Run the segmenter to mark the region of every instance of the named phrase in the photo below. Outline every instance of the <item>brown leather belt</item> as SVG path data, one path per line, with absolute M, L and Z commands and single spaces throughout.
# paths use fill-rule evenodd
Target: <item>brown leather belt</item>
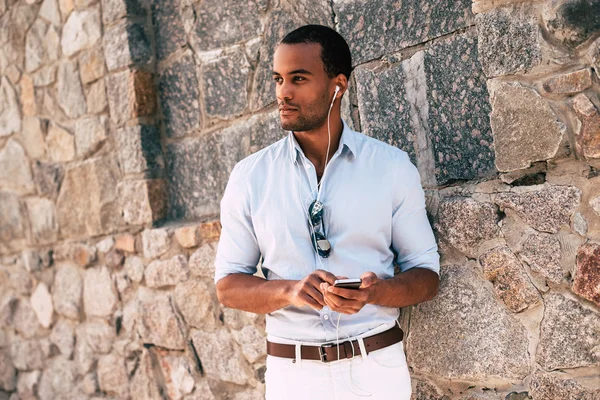
M 384 348 L 402 341 L 403 337 L 403 331 L 397 325 L 390 329 L 375 335 L 363 338 L 364 343 L 367 353 Z M 323 362 L 329 362 L 338 360 L 338 346 L 334 343 L 328 343 L 318 346 L 302 345 L 300 351 L 302 360 L 319 360 Z M 267 341 L 267 354 L 276 357 L 296 359 L 295 345 L 274 343 Z M 339 359 L 351 358 L 361 354 L 360 347 L 357 340 L 339 342 Z M 354 355 L 352 349 L 352 348 L 354 348 Z

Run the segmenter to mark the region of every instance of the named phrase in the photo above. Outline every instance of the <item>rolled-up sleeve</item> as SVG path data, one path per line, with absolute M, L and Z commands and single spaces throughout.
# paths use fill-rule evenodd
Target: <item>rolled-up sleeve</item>
M 397 262 L 402 272 L 415 267 L 430 269 L 439 275 L 439 258 L 438 249 L 434 235 L 426 213 L 425 198 L 418 170 L 410 161 L 408 157 L 404 152 L 396 181 L 396 188 L 398 196 L 392 219 L 392 246 L 397 254 Z
M 260 256 L 260 252 L 250 214 L 249 199 L 249 193 L 247 189 L 247 182 L 239 162 L 234 168 L 230 176 L 225 192 L 221 201 L 221 221 L 222 229 L 216 257 L 214 282 L 216 283 L 225 276 L 235 273 L 254 274 L 257 270 L 257 266 Z

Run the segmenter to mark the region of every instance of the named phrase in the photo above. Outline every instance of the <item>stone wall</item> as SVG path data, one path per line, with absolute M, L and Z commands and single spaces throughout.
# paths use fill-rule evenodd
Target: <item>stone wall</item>
M 237 161 L 282 137 L 275 110 L 270 70 L 273 48 L 285 33 L 308 22 L 333 26 L 349 41 L 356 66 L 342 112 L 355 129 L 406 150 L 420 171 L 442 258 L 442 286 L 435 300 L 401 311 L 415 400 L 522 399 L 549 400 L 600 399 L 600 2 L 593 0 L 442 0 L 419 2 L 381 0 L 0 0 L 0 399 L 256 399 L 264 397 L 264 317 L 225 308 L 216 302 L 212 265 L 219 236 L 218 203 L 230 171 Z

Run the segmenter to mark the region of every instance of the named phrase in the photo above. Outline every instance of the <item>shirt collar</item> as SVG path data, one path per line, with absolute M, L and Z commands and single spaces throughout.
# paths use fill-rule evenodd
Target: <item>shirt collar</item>
M 349 128 L 346 122 L 342 118 L 343 129 L 340 141 L 340 147 L 347 148 L 350 153 L 354 156 L 356 156 L 356 151 L 355 132 Z M 297 141 L 291 130 L 288 135 L 288 140 L 290 144 L 290 153 L 291 161 L 295 163 L 299 155 L 299 154 L 303 154 L 302 150 Z

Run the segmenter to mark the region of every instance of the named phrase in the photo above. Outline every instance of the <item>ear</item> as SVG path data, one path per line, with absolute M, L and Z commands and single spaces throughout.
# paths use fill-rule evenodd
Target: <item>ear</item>
M 336 98 L 341 98 L 348 88 L 348 81 L 345 75 L 341 74 L 340 74 L 336 77 L 335 81 L 335 85 L 339 87 L 339 90 L 336 96 Z

